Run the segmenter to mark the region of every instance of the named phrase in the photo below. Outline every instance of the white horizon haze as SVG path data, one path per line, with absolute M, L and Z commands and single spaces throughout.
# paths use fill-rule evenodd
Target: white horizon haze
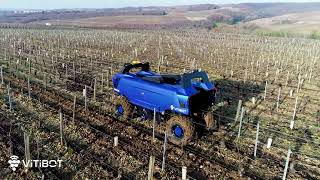
M 273 3 L 278 2 L 282 3 L 295 2 L 320 2 L 319 0 L 281 0 L 283 1 L 275 0 L 169 0 L 109 0 L 50 0 L 0 0 L 0 9 L 31 9 L 35 10 L 38 9 L 49 9 L 47 10 L 54 9 L 82 9 L 86 8 L 90 9 L 99 8 L 111 8 L 134 7 L 159 6 L 171 6 L 182 5 L 205 4 L 227 4 L 250 3 L 269 3 L 267 2 Z

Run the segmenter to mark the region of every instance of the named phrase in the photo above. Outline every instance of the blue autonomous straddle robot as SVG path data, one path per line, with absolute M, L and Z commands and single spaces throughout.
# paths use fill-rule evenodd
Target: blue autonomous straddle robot
M 192 138 L 195 132 L 195 124 L 203 124 L 208 130 L 215 129 L 217 125 L 212 113 L 211 108 L 215 100 L 216 87 L 214 83 L 210 82 L 206 73 L 202 71 L 196 71 L 189 73 L 185 73 L 181 75 L 171 74 L 160 74 L 150 71 L 150 67 L 149 63 L 145 63 L 135 62 L 137 63 L 125 64 L 120 73 L 114 75 L 112 79 L 116 96 L 115 110 L 118 117 L 125 119 L 133 118 L 133 114 L 137 114 L 145 119 L 152 119 L 155 110 L 159 120 L 166 122 L 166 130 L 170 141 L 175 144 L 180 145 L 186 145 Z

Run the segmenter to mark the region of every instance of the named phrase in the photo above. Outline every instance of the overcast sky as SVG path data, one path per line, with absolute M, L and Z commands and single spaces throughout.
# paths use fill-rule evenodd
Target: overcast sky
M 209 3 L 212 4 L 232 3 L 255 2 L 317 2 L 317 0 L 257 0 L 0 0 L 0 9 L 49 9 L 72 8 L 113 8 L 133 6 L 154 6 L 163 5 L 167 6 L 174 5 L 199 4 Z

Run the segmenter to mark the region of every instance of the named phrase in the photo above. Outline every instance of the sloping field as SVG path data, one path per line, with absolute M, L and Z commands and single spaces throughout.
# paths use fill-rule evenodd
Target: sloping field
M 213 9 L 214 10 L 191 11 L 181 11 L 175 10 L 171 11 L 166 15 L 146 15 L 112 16 L 105 16 L 89 18 L 63 19 L 65 20 L 57 19 L 59 20 L 39 21 L 33 23 L 40 24 L 44 24 L 48 22 L 54 25 L 66 25 L 89 26 L 96 26 L 109 27 L 113 27 L 121 25 L 162 25 L 169 24 L 186 23 L 190 23 L 198 21 L 206 21 L 208 17 L 219 14 L 221 16 L 221 10 Z
M 159 16 L 145 16 L 137 15 L 135 16 L 125 16 L 107 17 L 109 16 L 104 17 L 84 18 L 85 19 L 64 20 L 58 20 L 50 21 L 50 23 L 55 24 L 59 24 L 78 25 L 99 26 L 112 26 L 120 24 L 160 24 L 173 23 L 181 21 L 187 20 L 186 18 L 182 17 Z
M 270 30 L 279 31 L 285 31 L 297 33 L 309 33 L 313 31 L 319 31 L 320 29 L 320 11 L 312 11 L 314 12 L 296 13 L 290 14 L 268 18 L 259 19 L 257 20 L 251 21 L 245 24 L 254 24 L 262 28 Z

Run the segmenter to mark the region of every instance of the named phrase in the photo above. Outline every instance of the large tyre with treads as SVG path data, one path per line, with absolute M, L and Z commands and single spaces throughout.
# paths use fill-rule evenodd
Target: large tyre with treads
M 124 120 L 128 120 L 128 119 L 132 118 L 133 114 L 133 109 L 134 109 L 132 104 L 130 104 L 130 103 L 126 98 L 122 96 L 117 96 L 115 102 L 115 109 L 114 111 L 118 117 L 124 119 Z
M 166 130 L 169 140 L 170 141 L 175 144 L 183 146 L 188 144 L 191 140 L 194 134 L 194 126 L 191 119 L 186 117 L 180 116 L 173 116 L 167 121 L 167 125 Z

